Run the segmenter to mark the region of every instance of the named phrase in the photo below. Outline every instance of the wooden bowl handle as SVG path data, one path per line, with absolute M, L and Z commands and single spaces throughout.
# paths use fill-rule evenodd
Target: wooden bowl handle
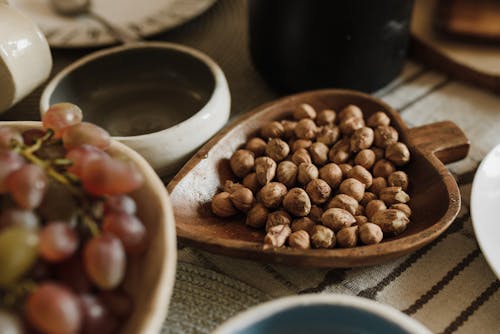
M 451 163 L 465 158 L 469 152 L 470 142 L 462 130 L 454 123 L 450 121 L 444 121 L 413 128 L 409 130 L 408 135 L 410 142 L 422 151 L 436 156 L 439 160 L 445 164 Z

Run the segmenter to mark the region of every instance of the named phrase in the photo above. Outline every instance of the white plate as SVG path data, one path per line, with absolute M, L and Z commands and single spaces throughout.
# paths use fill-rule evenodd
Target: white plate
M 216 0 L 148 0 L 144 1 L 136 0 L 91 0 L 93 10 L 113 24 L 132 30 L 141 36 L 146 37 L 175 27 L 202 13 L 214 4 Z M 12 6 L 18 8 L 32 18 L 44 32 L 51 46 L 69 48 L 102 46 L 117 43 L 116 39 L 109 33 L 107 29 L 90 17 L 83 16 L 72 18 L 59 16 L 51 9 L 49 0 L 8 0 Z
M 500 218 L 499 214 L 500 210 L 500 145 L 499 145 L 489 152 L 480 165 L 474 178 L 471 196 L 471 215 L 473 223 L 474 231 L 480 247 L 486 259 L 498 278 L 500 278 Z

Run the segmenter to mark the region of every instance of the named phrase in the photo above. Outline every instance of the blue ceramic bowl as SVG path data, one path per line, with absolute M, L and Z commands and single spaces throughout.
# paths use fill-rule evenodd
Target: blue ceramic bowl
M 431 332 L 419 323 L 395 309 L 390 307 L 364 298 L 342 295 L 320 295 L 310 294 L 279 299 L 250 309 L 229 320 L 216 330 L 213 334 L 300 334 L 304 333 L 325 334 L 384 334 L 388 333 L 395 334 L 430 334 Z

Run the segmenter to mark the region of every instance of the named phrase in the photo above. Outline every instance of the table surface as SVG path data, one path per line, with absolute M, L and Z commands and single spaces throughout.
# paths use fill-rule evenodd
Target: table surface
M 180 246 L 175 289 L 162 333 L 208 333 L 231 316 L 254 305 L 283 296 L 307 293 L 337 293 L 362 296 L 393 306 L 421 322 L 434 332 L 447 333 L 500 333 L 500 281 L 493 275 L 477 245 L 470 220 L 470 190 L 475 170 L 486 153 L 500 141 L 500 96 L 463 83 L 409 59 L 399 78 L 375 94 L 400 111 L 403 118 L 411 127 L 447 119 L 454 121 L 464 130 L 472 142 L 470 156 L 462 161 L 448 166 L 459 183 L 463 201 L 459 216 L 448 230 L 432 243 L 412 254 L 382 265 L 364 268 L 324 270 L 320 269 L 300 269 L 278 265 L 272 265 L 214 255 L 200 250 Z M 246 1 L 219 0 L 214 7 L 200 17 L 181 27 L 155 37 L 153 39 L 180 43 L 200 49 L 218 62 L 227 76 L 232 96 L 232 118 L 279 96 L 269 88 L 252 66 L 247 49 Z M 0 120 L 38 120 L 39 89 L 13 108 L 0 116 Z M 54 50 L 54 74 L 69 63 L 92 50 Z

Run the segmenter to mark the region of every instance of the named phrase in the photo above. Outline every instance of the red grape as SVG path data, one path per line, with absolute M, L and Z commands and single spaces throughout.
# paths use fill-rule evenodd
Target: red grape
M 111 140 L 109 133 L 105 130 L 101 128 L 96 125 L 89 123 L 84 122 L 71 126 L 64 130 L 63 137 L 63 143 L 65 148 L 68 149 L 74 148 L 86 144 L 91 145 L 101 149 L 105 149 L 110 146 Z
M 94 146 L 84 144 L 68 151 L 66 155 L 66 159 L 71 160 L 72 164 L 68 169 L 69 172 L 76 175 L 81 177 L 85 168 L 87 163 L 93 160 L 100 159 L 106 159 L 110 157 L 107 154 Z
M 33 209 L 39 206 L 43 199 L 47 187 L 48 181 L 47 176 L 42 168 L 33 164 L 25 164 L 20 168 L 9 174 L 6 180 L 7 187 L 15 201 L 21 208 L 28 209 Z
M 98 297 L 88 294 L 84 294 L 79 297 L 81 305 L 83 318 L 82 330 L 81 334 L 95 334 L 93 333 L 106 334 L 111 333 L 115 331 L 118 325 L 117 319 L 111 314 L 103 302 Z
M 33 211 L 29 210 L 25 210 L 17 208 L 10 208 L 3 211 L 0 215 L 0 229 L 4 227 L 12 226 L 23 227 L 32 230 L 38 230 L 39 226 L 39 220 L 37 216 Z
M 5 180 L 10 173 L 20 168 L 25 162 L 23 158 L 18 154 L 12 151 L 0 149 L 0 193 L 3 193 L 7 191 L 7 187 L 5 183 Z
M 69 227 L 67 223 L 61 222 L 52 222 L 44 226 L 44 227 L 40 233 L 40 241 L 39 248 L 41 257 L 49 262 L 60 262 L 72 256 L 78 246 L 78 237 L 75 231 Z
M 15 141 L 19 143 L 19 144 L 23 143 L 23 138 L 20 132 L 10 127 L 2 126 L 0 128 L 0 148 L 7 148 L 7 149 L 11 148 L 12 141 Z
M 69 103 L 59 103 L 51 106 L 47 111 L 42 117 L 43 125 L 45 129 L 52 129 L 54 132 L 54 138 L 61 138 L 63 130 L 70 126 L 80 123 L 82 119 L 82 113 L 81 109 L 77 106 L 73 104 Z
M 78 299 L 75 295 L 62 285 L 54 283 L 49 282 L 40 284 L 28 298 L 25 305 L 26 316 L 31 324 L 38 330 L 45 333 L 52 333 L 65 334 L 76 333 L 81 329 L 82 316 Z
M 117 212 L 105 214 L 102 227 L 103 231 L 111 233 L 120 239 L 127 253 L 140 253 L 145 250 L 147 242 L 146 230 L 141 221 L 134 216 L 124 213 Z
M 5 334 L 23 334 L 24 332 L 23 327 L 21 321 L 21 319 L 15 314 L 3 309 L 0 309 L 0 333 Z
M 41 138 L 45 135 L 45 131 L 38 129 L 31 129 L 24 131 L 22 134 L 23 140 L 25 145 L 33 145 L 37 140 Z
M 136 213 L 136 204 L 134 200 L 130 197 L 126 195 L 116 195 L 114 196 L 107 196 L 105 203 L 105 212 L 120 212 L 132 215 Z
M 88 241 L 84 249 L 84 265 L 89 278 L 99 287 L 104 290 L 108 290 L 113 289 L 119 285 L 123 279 L 125 271 L 126 259 L 124 248 L 120 240 L 111 234 L 107 233 L 102 233 L 104 234 L 95 237 Z
M 132 312 L 133 303 L 130 297 L 125 293 L 118 290 L 114 290 L 112 291 L 102 291 L 99 293 L 99 297 L 110 311 L 114 315 L 121 318 L 128 316 Z
M 87 293 L 91 291 L 92 285 L 88 277 L 85 272 L 82 260 L 78 253 L 74 255 L 74 256 L 67 260 L 58 264 L 56 268 L 55 276 L 58 280 L 66 285 L 76 292 L 81 293 Z

